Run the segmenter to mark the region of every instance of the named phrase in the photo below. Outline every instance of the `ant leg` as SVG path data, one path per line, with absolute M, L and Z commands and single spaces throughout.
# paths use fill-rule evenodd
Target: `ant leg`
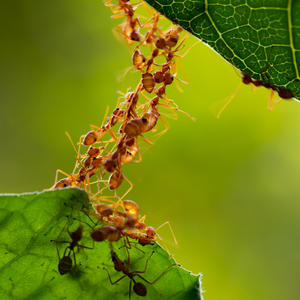
M 132 245 L 137 243 L 132 242 L 131 243 L 126 235 L 127 242 L 127 246 L 125 243 L 125 240 L 124 242 L 124 246 L 119 247 L 120 250 L 121 248 L 125 247 L 129 249 L 131 249 L 131 247 L 137 248 L 136 249 L 144 254 L 146 253 L 137 247 L 138 246 Z M 129 264 L 128 262 L 127 267 Z
M 148 106 L 146 106 L 146 109 L 145 107 L 144 109 L 140 115 L 139 118 L 141 118 L 151 106 L 151 105 L 147 103 L 143 104 Z M 143 106 L 143 105 L 141 106 L 138 108 L 143 108 L 142 106 Z M 151 101 L 150 98 L 149 100 Z
M 237 92 L 240 88 L 243 82 L 241 82 L 238 87 L 236 91 L 234 93 L 230 98 L 229 100 L 225 105 L 220 111 L 217 116 L 218 119 L 223 111 L 232 100 L 236 94 Z
M 273 103 L 274 92 L 272 89 L 271 94 L 268 106 L 268 111 L 272 111 L 282 100 L 282 98 L 275 104 L 271 107 L 272 101 Z
M 175 54 L 174 56 L 182 58 L 186 56 L 193 47 L 197 44 L 202 42 L 203 41 L 198 41 L 192 45 L 185 53 L 181 55 Z M 177 49 L 176 51 L 178 51 Z
M 112 285 L 116 284 L 118 282 L 127 276 L 125 275 L 123 276 L 116 281 L 114 282 L 112 282 L 109 272 L 106 268 L 103 267 L 103 269 L 105 269 L 107 271 L 109 279 Z
M 151 137 L 151 139 L 155 137 L 158 137 L 162 135 L 167 132 L 169 128 L 165 122 L 163 120 L 161 116 L 159 116 L 159 118 L 162 123 L 165 127 L 165 129 L 159 133 L 158 133 Z
M 78 247 L 88 249 L 94 249 L 94 239 L 93 242 L 93 247 L 89 247 L 81 245 L 78 245 Z
M 157 231 L 158 230 L 165 225 L 168 224 L 171 232 L 173 236 L 175 242 L 177 245 L 177 240 L 176 239 L 173 231 L 169 222 L 168 221 L 158 227 L 156 230 Z
M 146 142 L 151 145 L 153 145 L 153 144 L 150 140 L 146 138 L 141 134 L 140 133 L 141 138 Z
M 134 271 L 133 273 L 145 273 L 146 271 L 149 259 L 151 258 L 154 253 L 154 250 L 148 258 L 146 262 L 144 271 Z M 139 276 L 138 274 L 136 275 Z
M 108 186 L 107 186 L 103 188 L 98 192 L 92 196 L 91 195 L 91 200 L 96 196 L 100 194 L 102 194 L 102 192 L 106 189 L 110 187 Z
M 58 176 L 58 173 L 60 173 L 67 176 L 68 177 L 70 177 L 70 175 L 59 169 L 56 171 L 56 174 L 54 186 L 56 185 Z
M 120 13 L 122 14 L 119 14 L 111 16 L 112 19 L 123 18 L 121 17 L 126 17 L 126 14 L 124 13 Z
M 156 234 L 157 236 L 164 246 L 169 255 L 170 260 L 171 259 L 171 255 L 169 250 L 167 246 L 166 246 L 164 242 L 156 232 Z
M 154 17 L 152 12 L 150 11 L 148 7 L 143 0 L 141 4 L 146 8 L 144 9 L 146 9 L 150 16 L 152 16 L 152 18 L 146 23 L 146 24 L 152 19 L 153 19 L 153 16 Z
M 129 292 L 129 300 L 131 300 L 131 292 L 132 280 L 134 279 L 130 279 Z
M 146 215 L 145 215 L 138 221 L 140 222 L 144 222 L 146 218 Z
M 75 268 L 75 272 L 78 272 L 78 266 L 77 268 L 76 257 L 74 249 L 73 252 L 74 260 Z
M 66 130 L 65 133 L 68 137 L 77 155 L 76 157 L 75 155 L 76 160 L 79 161 L 80 155 L 80 154 L 76 148 L 70 136 Z
M 131 163 L 140 163 L 142 160 L 142 158 L 139 147 L 138 148 L 138 154 L 139 158 L 140 159 L 131 161 Z
M 131 185 L 130 187 L 120 199 L 121 200 L 128 194 L 133 187 L 133 184 L 127 179 L 128 178 L 123 175 L 124 179 Z
M 193 117 L 192 117 L 187 113 L 177 108 L 173 107 L 169 105 L 161 104 L 163 103 L 158 103 L 158 105 L 159 105 L 173 109 L 182 113 L 188 116 L 191 120 L 195 121 L 197 120 Z
M 152 282 L 147 281 L 147 280 L 140 275 L 138 274 L 135 275 L 139 277 L 149 284 L 153 285 L 151 284 L 153 284 L 159 279 L 172 267 L 176 265 L 177 265 L 177 263 L 173 263 L 175 264 L 170 265 L 161 275 Z M 134 273 L 136 273 L 135 271 Z

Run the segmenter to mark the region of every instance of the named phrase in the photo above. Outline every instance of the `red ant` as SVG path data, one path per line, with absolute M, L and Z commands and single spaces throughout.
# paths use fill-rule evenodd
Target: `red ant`
M 256 87 L 263 86 L 268 89 L 272 89 L 270 98 L 268 106 L 269 111 L 274 109 L 274 107 L 278 105 L 281 101 L 283 99 L 289 99 L 293 97 L 295 93 L 287 89 L 278 87 L 271 84 L 269 76 L 267 72 L 270 67 L 274 65 L 274 61 L 271 66 L 269 63 L 271 55 L 273 50 L 273 46 L 272 45 L 271 49 L 267 62 L 266 66 L 264 71 L 259 73 L 261 74 L 262 80 L 255 80 L 251 78 L 251 76 L 243 72 L 241 72 L 241 82 L 235 92 L 230 96 L 229 100 L 225 105 L 220 111 L 217 116 L 218 119 L 223 111 L 232 100 L 233 99 L 243 83 L 247 85 L 251 84 L 251 83 Z M 274 95 L 274 91 L 277 91 L 280 98 L 281 96 L 281 100 L 276 103 L 273 107 L 271 107 L 272 101 Z

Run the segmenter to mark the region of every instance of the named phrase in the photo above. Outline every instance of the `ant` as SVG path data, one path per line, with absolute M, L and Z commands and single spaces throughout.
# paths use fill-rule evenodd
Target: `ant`
M 123 164 L 132 162 L 136 163 L 137 162 L 141 162 L 142 158 L 140 153 L 138 144 L 137 143 L 137 138 L 135 137 L 131 139 L 128 139 L 127 143 L 126 141 L 124 147 L 125 152 L 121 154 L 121 163 Z M 139 154 L 139 158 L 138 160 L 134 160 L 134 159 L 137 154 Z
M 171 232 L 173 236 L 175 242 L 177 245 L 177 241 L 176 239 L 173 231 L 169 222 L 167 221 L 156 229 L 150 226 L 145 229 L 146 230 L 146 234 L 141 234 L 138 239 L 139 239 L 138 243 L 144 246 L 156 241 L 156 236 L 158 237 L 161 242 L 162 242 L 168 253 L 170 258 L 171 258 L 171 256 L 170 252 L 160 236 L 157 233 L 158 230 L 165 225 L 168 224 Z
M 156 31 L 159 31 L 160 34 L 162 34 L 162 30 L 157 26 L 159 19 L 166 19 L 163 17 L 164 18 L 160 18 L 160 14 L 155 12 L 154 11 L 154 15 L 144 24 L 144 27 L 151 27 L 149 31 L 146 32 L 144 40 L 142 41 L 138 47 L 142 44 L 146 47 L 149 43 L 151 46 L 151 52 L 152 50 L 152 43 L 156 41 L 157 39 Z M 147 24 L 150 22 L 152 21 L 152 24 L 150 25 Z
M 250 75 L 246 74 L 245 72 L 241 72 L 240 79 L 241 77 L 241 82 L 235 92 L 232 94 L 227 102 L 217 115 L 218 119 L 223 111 L 232 100 L 242 85 L 243 84 L 248 85 L 253 84 L 256 88 L 262 86 L 263 86 L 268 89 L 272 89 L 270 98 L 268 106 L 268 110 L 270 111 L 281 102 L 282 99 L 278 102 L 272 107 L 271 108 L 272 100 L 274 95 L 274 91 L 277 91 L 279 96 L 284 99 L 289 99 L 293 97 L 293 92 L 287 89 L 282 89 L 279 87 L 273 86 L 270 82 L 270 78 L 268 74 L 267 73 L 268 69 L 274 65 L 274 61 L 272 64 L 269 63 L 271 55 L 273 50 L 273 46 L 271 46 L 271 50 L 267 60 L 266 66 L 264 71 L 261 71 L 260 74 L 262 78 L 262 80 L 256 80 L 252 79 Z M 288 98 L 281 97 L 281 95 L 282 95 Z
M 72 233 L 69 231 L 69 227 L 67 227 L 67 231 L 72 241 L 59 241 L 59 239 L 67 224 L 69 224 L 69 216 L 67 216 L 68 220 L 66 224 L 64 226 L 57 239 L 58 240 L 50 240 L 51 242 L 55 242 L 59 259 L 58 269 L 60 274 L 63 275 L 68 274 L 72 267 L 72 260 L 70 256 L 71 252 L 73 252 L 75 266 L 75 270 L 77 273 L 78 269 L 76 262 L 76 256 L 74 250 L 75 247 L 79 248 L 94 249 L 94 244 L 93 247 L 88 247 L 81 245 L 78 244 L 82 237 L 83 230 L 83 226 L 81 225 L 73 232 Z M 62 258 L 60 258 L 59 251 L 57 245 L 59 243 L 66 243 L 70 244 L 65 250 Z M 67 256 L 66 253 L 69 248 L 69 252 Z
M 127 276 L 130 280 L 129 289 L 129 300 L 131 300 L 131 293 L 132 281 L 133 283 L 133 291 L 139 296 L 146 296 L 147 294 L 147 289 L 145 285 L 141 282 L 138 282 L 133 278 L 137 276 L 147 283 L 151 285 L 155 283 L 158 280 L 172 267 L 178 264 L 176 263 L 175 263 L 167 267 L 167 269 L 162 273 L 152 282 L 151 282 L 147 280 L 142 276 L 139 274 L 145 273 L 147 269 L 149 259 L 151 258 L 154 253 L 154 250 L 148 258 L 145 265 L 145 269 L 142 271 L 137 271 L 129 272 L 128 268 L 130 264 L 130 256 L 127 247 L 125 247 L 127 251 L 128 255 L 128 262 L 126 267 L 126 265 L 117 255 L 113 250 L 112 245 L 111 246 L 111 258 L 114 265 L 115 270 L 118 272 L 122 272 L 124 275 L 120 278 L 114 282 L 112 282 L 111 277 L 108 270 L 107 269 L 103 267 L 107 272 L 110 281 L 112 285 L 116 284 L 117 283 Z
M 91 200 L 96 197 L 100 194 L 102 193 L 102 191 L 108 188 L 111 190 L 116 190 L 122 183 L 124 179 L 130 184 L 130 186 L 129 188 L 123 195 L 120 199 L 122 200 L 130 191 L 133 187 L 133 185 L 129 180 L 129 179 L 122 174 L 120 170 L 117 169 L 116 168 L 110 176 L 108 181 L 108 185 L 102 189 L 92 196 L 91 195 Z
M 80 173 L 76 174 L 70 174 L 70 175 L 58 169 L 56 172 L 55 181 L 54 185 L 49 189 L 53 189 L 69 187 L 77 187 L 81 188 L 82 182 L 85 179 L 81 177 L 80 178 L 81 174 Z M 57 180 L 58 176 L 58 172 L 67 176 L 67 178 L 60 179 L 59 181 Z

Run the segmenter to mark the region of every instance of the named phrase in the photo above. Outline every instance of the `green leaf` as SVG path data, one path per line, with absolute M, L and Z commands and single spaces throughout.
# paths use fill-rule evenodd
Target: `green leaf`
M 69 273 L 62 275 L 58 272 L 58 249 L 61 259 L 66 248 L 70 244 L 53 242 L 49 240 L 72 241 L 66 229 L 73 233 L 79 226 L 79 219 L 84 228 L 83 236 L 79 244 L 88 247 L 94 247 L 87 226 L 84 222 L 94 225 L 85 213 L 81 209 L 83 205 L 90 205 L 87 194 L 82 190 L 75 188 L 67 188 L 47 192 L 17 195 L 2 195 L 0 201 L 0 299 L 72 299 L 128 299 L 130 279 L 126 277 L 113 286 L 110 282 L 107 273 L 103 268 L 107 268 L 113 282 L 122 277 L 123 273 L 115 271 L 111 260 L 110 247 L 107 241 L 95 243 L 94 249 L 75 247 L 75 256 L 78 269 L 76 273 L 73 253 L 70 257 L 73 261 L 73 267 Z M 177 265 L 173 265 L 152 285 L 144 283 L 147 289 L 147 299 L 201 299 L 199 275 L 194 275 Z M 145 273 L 140 275 L 150 282 L 152 282 L 176 261 L 169 259 L 168 253 L 156 243 L 154 245 L 144 246 L 138 245 L 129 249 L 130 257 L 129 272 L 145 270 L 146 261 L 154 251 L 150 259 Z M 127 262 L 128 255 L 121 239 L 118 243 L 113 243 L 114 250 L 120 259 Z M 140 298 L 132 290 L 132 299 Z M 143 282 L 143 280 L 135 276 L 135 280 Z
M 211 47 L 225 59 L 237 68 L 257 80 L 261 80 L 274 86 L 288 89 L 293 92 L 296 99 L 300 100 L 300 79 L 299 75 L 300 63 L 300 1 L 284 0 L 172 0 L 145 0 L 150 5 L 173 22 L 179 25 Z M 225 80 L 221 74 L 216 74 L 216 83 L 220 80 Z M 199 60 L 204 59 L 201 55 Z

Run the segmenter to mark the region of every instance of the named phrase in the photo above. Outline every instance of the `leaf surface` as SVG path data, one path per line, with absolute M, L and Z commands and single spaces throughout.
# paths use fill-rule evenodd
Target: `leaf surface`
M 89 227 L 86 223 L 93 225 L 90 219 L 78 207 L 90 205 L 86 192 L 76 188 L 67 188 L 39 193 L 16 195 L 4 195 L 0 197 L 0 300 L 43 299 L 129 299 L 129 288 L 130 280 L 128 276 L 112 286 L 103 267 L 109 271 L 113 283 L 124 274 L 115 271 L 111 259 L 109 243 L 107 241 L 95 243 L 94 249 L 75 248 L 75 259 L 72 252 L 70 256 L 73 261 L 73 267 L 69 273 L 62 275 L 58 272 L 58 249 L 61 259 L 70 243 L 56 243 L 49 240 L 72 241 L 66 229 L 73 233 L 81 222 L 84 227 L 83 237 L 79 244 L 86 247 L 93 247 Z M 147 299 L 201 299 L 200 292 L 200 275 L 195 275 L 176 265 L 171 267 L 152 285 L 144 282 L 147 290 Z M 149 260 L 146 272 L 140 275 L 151 283 L 170 266 L 175 263 L 174 259 L 169 259 L 168 253 L 156 243 L 153 245 L 144 247 L 137 245 L 138 250 L 133 247 L 129 250 L 130 256 L 129 272 L 145 270 L 146 261 L 154 250 L 154 253 Z M 114 250 L 120 259 L 127 262 L 128 255 L 121 239 L 118 243 L 114 243 Z M 132 299 L 141 299 L 132 290 Z M 75 271 L 74 259 L 79 270 Z M 144 281 L 136 276 L 135 281 Z
M 145 0 L 150 5 L 173 22 L 179 25 L 184 29 L 201 40 L 213 49 L 236 68 L 249 75 L 254 79 L 269 83 L 278 91 L 278 87 L 290 90 L 296 99 L 300 100 L 300 79 L 299 75 L 300 65 L 300 1 L 296 0 L 184 0 Z M 222 74 L 218 74 L 218 79 L 223 80 Z

